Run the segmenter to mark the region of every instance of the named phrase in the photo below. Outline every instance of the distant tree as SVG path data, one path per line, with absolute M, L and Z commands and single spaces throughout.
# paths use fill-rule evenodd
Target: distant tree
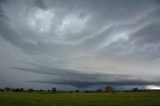
M 16 87 L 15 92 L 20 92 L 20 90 L 21 89 L 17 88 Z
M 75 90 L 76 93 L 80 93 L 79 92 L 78 88 L 77 90 Z
M 24 88 L 20 88 L 20 92 L 24 92 Z
M 73 93 L 73 91 L 69 91 L 69 93 Z
M 35 90 L 31 88 L 26 91 L 28 92 L 34 92 Z
M 12 88 L 11 91 L 14 92 L 15 92 L 15 88 Z
M 39 92 L 44 92 L 44 90 L 42 89 L 40 89 Z
M 48 89 L 47 92 L 51 92 L 52 91 Z
M 96 89 L 96 92 L 102 92 L 102 89 Z
M 52 89 L 52 92 L 57 92 L 57 90 L 54 86 Z
M 105 89 L 106 92 L 113 92 L 114 91 L 112 86 L 106 86 Z
M 6 87 L 5 90 L 7 92 L 9 92 L 11 89 L 12 88 Z
M 83 91 L 86 93 L 91 92 L 88 90 Z
M 131 90 L 133 91 L 138 91 L 138 88 L 136 87 Z
M 0 92 L 4 92 L 4 89 L 0 88 Z

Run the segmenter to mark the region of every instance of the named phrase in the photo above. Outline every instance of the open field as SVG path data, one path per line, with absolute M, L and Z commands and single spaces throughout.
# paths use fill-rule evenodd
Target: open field
M 114 93 L 116 94 L 108 93 L 73 93 L 55 94 L 51 94 L 33 93 L 19 93 L 13 92 L 7 93 L 3 92 L 1 93 L 0 94 L 0 106 L 160 106 L 160 92 L 138 92 L 120 93 Z

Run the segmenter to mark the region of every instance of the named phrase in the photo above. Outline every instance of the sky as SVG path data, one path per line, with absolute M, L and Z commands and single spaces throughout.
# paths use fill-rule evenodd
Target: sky
M 149 89 L 160 88 L 160 0 L 81 0 L 0 0 L 0 87 L 19 87 L 41 89 L 49 89 L 53 87 L 64 90 L 77 89 L 90 89 L 103 88 L 104 86 L 111 85 L 120 89 L 130 88 L 136 86 Z

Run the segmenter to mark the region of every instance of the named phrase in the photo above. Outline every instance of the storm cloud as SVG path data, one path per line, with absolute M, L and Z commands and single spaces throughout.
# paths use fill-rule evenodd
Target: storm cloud
M 160 9 L 160 2 L 157 0 L 143 0 L 139 1 L 137 0 L 133 1 L 123 0 L 79 0 L 32 0 L 27 1 L 25 0 L 1 0 L 0 3 L 0 81 L 0 86 L 3 87 L 7 86 L 28 87 L 39 88 L 37 87 L 45 88 L 50 87 L 46 85 L 47 81 L 50 86 L 58 85 L 73 86 L 83 88 L 95 85 L 119 85 L 159 85 L 160 67 Z M 44 84 L 36 85 L 32 82 L 44 82 Z M 61 89 L 62 87 L 57 86 Z

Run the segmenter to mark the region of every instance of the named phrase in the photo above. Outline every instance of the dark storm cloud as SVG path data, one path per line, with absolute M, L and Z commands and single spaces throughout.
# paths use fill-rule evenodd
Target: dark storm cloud
M 23 0 L 15 0 L 11 1 L 7 0 L 0 0 L 0 42 L 0 51 L 9 51 L 13 56 L 6 56 L 6 60 L 12 60 L 13 57 L 16 65 L 2 66 L 2 69 L 6 69 L 9 67 L 8 75 L 11 70 L 22 70 L 19 72 L 32 72 L 31 75 L 36 73 L 44 75 L 51 75 L 55 81 L 50 80 L 48 83 L 65 84 L 80 87 L 86 87 L 94 85 L 103 85 L 107 83 L 112 85 L 138 85 L 159 84 L 157 77 L 160 73 L 159 71 L 160 55 L 160 5 L 158 0 L 142 0 L 138 1 L 118 0 L 92 0 L 88 1 L 84 0 L 34 0 L 27 1 Z M 37 82 L 41 82 L 47 83 L 47 80 L 41 81 L 41 77 Z M 19 62 L 20 60 L 25 61 L 26 57 L 28 62 Z M 0 52 L 0 56 L 4 56 L 4 52 Z M 136 78 L 139 80 L 132 80 L 132 78 Z M 107 68 L 112 66 L 117 68 Z M 0 60 L 1 64 L 4 60 Z M 150 81 L 150 79 L 154 80 L 156 81 Z M 25 66 L 21 66 L 22 63 Z
M 48 7 L 44 4 L 46 3 L 42 0 L 33 0 L 36 6 L 43 9 L 46 9 Z
M 25 51 L 25 47 L 26 49 L 28 48 L 27 52 L 30 48 L 34 48 L 35 46 L 28 43 L 22 38 L 23 37 L 19 35 L 17 31 L 15 31 L 13 27 L 10 26 L 11 21 L 6 15 L 5 17 L 5 13 L 2 9 L 0 4 L 0 25 L 1 23 L 0 28 L 0 34 L 2 37 L 2 38 L 11 43 L 21 48 Z
M 83 54 L 87 51 L 85 50 L 92 51 L 100 46 L 101 46 L 101 42 L 109 42 L 105 40 L 107 39 L 109 40 L 111 35 L 113 34 L 110 34 L 111 31 L 107 31 L 111 29 L 107 29 L 103 31 L 105 32 L 102 32 L 96 36 L 95 37 L 91 37 L 91 39 L 82 40 L 80 44 L 74 45 L 58 44 L 53 42 L 47 43 L 39 39 L 39 37 L 34 35 L 35 33 L 30 32 L 29 30 L 26 32 L 19 32 L 18 30 L 14 30 L 10 25 L 9 23 L 11 23 L 12 19 L 4 21 L 3 22 L 1 26 L 6 26 L 1 28 L 1 36 L 6 40 L 21 48 L 24 52 L 32 53 L 36 53 L 34 54 L 40 53 L 49 55 L 53 55 L 61 57 L 62 56 L 63 58 L 67 56 L 63 53 L 64 50 L 68 56 L 70 51 L 76 52 L 74 54 L 78 53 L 79 52 Z M 44 9 L 44 8 L 48 6 L 49 7 L 53 5 L 49 5 L 51 4 L 55 5 L 55 8 L 57 6 L 65 8 L 70 8 L 68 9 L 74 10 L 73 8 L 77 7 L 79 8 L 75 10 L 77 11 L 81 8 L 89 11 L 85 13 L 91 12 L 93 15 L 93 17 L 98 19 L 96 22 L 91 20 L 92 21 L 91 26 L 92 24 L 91 28 L 96 25 L 97 27 L 93 28 L 93 30 L 99 30 L 98 27 L 103 28 L 103 25 L 108 24 L 108 22 L 116 21 L 118 23 L 126 18 L 129 22 L 131 15 L 135 15 L 133 17 L 143 14 L 138 12 L 145 10 L 142 8 L 152 8 L 149 6 L 151 5 L 155 2 L 150 2 L 146 1 L 146 5 L 142 7 L 141 6 L 141 5 L 143 1 L 135 2 L 132 1 L 130 2 L 124 0 L 120 1 L 98 1 L 100 2 L 94 1 L 89 3 L 86 1 L 70 1 L 66 4 L 70 4 L 72 6 L 65 5 L 67 1 L 53 1 L 50 3 L 50 1 L 39 1 L 35 0 L 34 2 L 29 2 L 29 5 L 33 3 L 40 8 Z M 81 38 L 81 36 L 85 35 L 92 35 L 96 32 L 92 33 L 88 33 L 88 31 L 86 34 L 82 32 L 82 34 L 77 34 L 78 39 L 77 39 L 75 35 L 70 37 L 70 36 L 64 39 L 69 39 L 70 40 L 75 38 L 74 42 Z M 116 24 L 112 27 L 112 32 L 117 31 L 116 29 L 119 29 L 124 26 L 121 26 L 121 24 L 118 28 Z M 67 13 L 70 11 L 68 10 L 62 10 L 63 12 L 61 13 Z M 34 40 L 38 43 L 33 43 L 29 41 Z M 4 12 L 2 18 L 6 17 Z M 123 27 L 128 27 L 131 25 L 127 25 Z M 55 50 L 50 49 L 52 46 Z M 134 6 L 138 6 L 135 10 Z M 96 7 L 98 8 L 94 8 L 94 4 Z M 32 36 L 30 37 L 25 37 L 27 36 Z M 22 5 L 24 5 L 24 6 L 28 3 Z M 72 35 L 71 33 L 68 34 Z M 33 6 L 32 8 L 35 6 L 31 5 Z M 141 11 L 136 11 L 139 10 Z M 106 13 L 108 14 L 103 14 Z
M 58 81 L 60 82 L 56 81 L 31 81 L 29 82 L 38 83 L 54 84 L 67 85 L 74 86 L 78 88 L 87 88 L 95 86 L 103 86 L 101 85 L 108 86 L 106 85 L 111 86 L 140 86 L 155 85 L 160 85 L 160 82 L 156 82 L 144 81 L 128 80 L 124 80 L 126 81 L 121 81 L 113 82 L 115 81 L 110 82 L 104 81 L 96 81 L 92 82 L 84 81 Z
M 30 81 L 28 82 L 39 83 L 53 84 L 68 85 L 73 86 L 79 88 L 88 88 L 92 86 L 108 85 L 117 86 L 138 86 L 155 85 L 160 85 L 160 82 L 150 81 L 146 81 L 142 79 L 136 79 L 132 76 L 125 75 L 111 74 L 103 74 L 99 73 L 95 74 L 90 74 L 82 72 L 77 72 L 76 70 L 55 68 L 54 67 L 50 67 L 38 64 L 30 63 L 26 63 L 29 64 L 32 66 L 35 66 L 35 68 L 19 68 L 13 67 L 13 69 L 17 69 L 17 70 L 30 72 L 44 74 L 48 75 L 59 76 L 59 78 L 54 78 L 53 76 L 53 79 L 40 81 Z M 103 81 L 102 79 L 103 77 Z M 135 79 L 132 79 L 133 78 Z
M 148 44 L 155 43 L 155 44 L 160 42 L 160 35 L 159 37 L 160 33 L 160 29 L 159 31 L 160 25 L 160 23 L 152 23 L 148 25 L 138 31 L 133 35 L 132 36 L 130 39 L 133 40 L 135 40 L 136 45 L 138 43 L 139 44 L 143 44 L 141 45 L 145 44 L 147 45 Z
M 59 76 L 60 79 L 57 80 L 67 81 L 67 80 L 72 81 L 72 80 L 79 81 L 94 81 L 103 80 L 101 79 L 106 80 L 117 80 L 128 79 L 132 77 L 127 75 L 110 74 L 93 73 L 93 74 L 85 72 L 81 72 L 80 70 L 67 69 L 63 68 L 58 68 L 51 66 L 53 67 L 47 66 L 46 66 L 39 64 L 25 62 L 23 63 L 29 64 L 31 68 L 27 68 L 15 67 L 10 67 L 13 69 L 23 71 L 29 72 L 42 74 L 47 75 Z M 56 80 L 58 79 L 54 79 Z
M 159 58 L 160 54 L 159 55 L 160 47 L 160 29 L 159 31 L 160 25 L 160 20 L 159 22 L 160 14 L 160 9 L 158 8 L 154 10 L 149 12 L 139 19 L 134 22 L 129 24 L 120 25 L 117 27 L 113 27 L 114 30 L 115 32 L 118 28 L 119 32 L 123 31 L 128 33 L 122 33 L 127 37 L 115 41 L 109 44 L 111 45 L 107 46 L 103 46 L 105 47 L 101 49 L 100 53 L 101 55 L 104 51 L 104 55 L 108 54 L 115 55 L 117 56 L 117 53 L 119 53 L 118 55 L 118 59 L 120 54 L 122 57 L 127 56 L 127 58 L 138 57 L 137 59 L 140 58 L 147 59 L 147 57 L 151 61 L 155 59 Z

